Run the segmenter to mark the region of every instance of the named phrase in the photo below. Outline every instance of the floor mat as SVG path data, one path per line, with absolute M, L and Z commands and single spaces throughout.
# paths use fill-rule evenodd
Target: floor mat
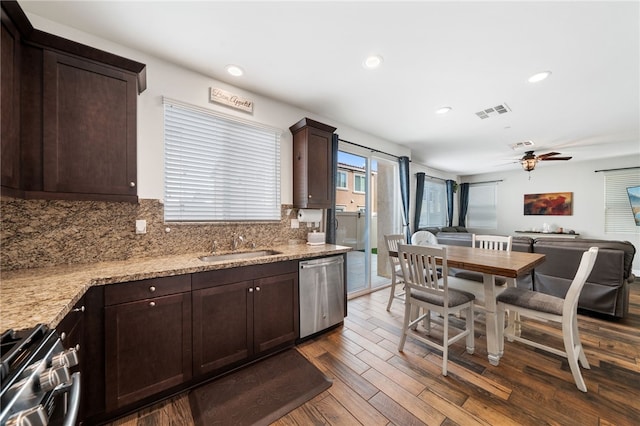
M 189 399 L 196 426 L 223 425 L 267 425 L 283 416 L 330 387 L 332 382 L 327 378 L 312 364 L 294 349 L 289 349 L 198 388 L 190 392 Z

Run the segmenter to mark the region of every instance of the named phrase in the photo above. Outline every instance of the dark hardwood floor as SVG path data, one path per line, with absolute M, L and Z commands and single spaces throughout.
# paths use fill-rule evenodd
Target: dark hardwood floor
M 385 311 L 388 289 L 349 301 L 349 313 L 344 326 L 298 346 L 298 350 L 334 381 L 331 388 L 277 421 L 275 425 L 451 425 L 599 425 L 640 425 L 640 283 L 636 282 L 631 288 L 629 317 L 623 320 L 608 320 L 585 315 L 579 315 L 579 326 L 582 340 L 591 369 L 582 371 L 589 392 L 583 393 L 576 388 L 566 360 L 518 343 L 505 342 L 505 352 L 499 366 L 491 366 L 487 359 L 483 314 L 477 314 L 476 329 L 476 349 L 473 355 L 466 354 L 463 340 L 453 345 L 450 351 L 448 377 L 441 376 L 441 354 L 409 338 L 403 354 L 397 350 L 403 312 L 402 302 L 394 301 L 391 313 Z M 178 425 L 193 424 L 187 397 L 183 396 L 114 422 L 113 425 Z M 536 329 L 523 328 L 523 336 L 534 336 L 549 344 L 562 345 L 559 328 L 554 325 L 529 321 Z

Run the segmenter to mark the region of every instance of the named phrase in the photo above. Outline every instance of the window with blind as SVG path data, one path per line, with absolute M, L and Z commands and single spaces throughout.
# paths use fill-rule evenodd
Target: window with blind
M 164 99 L 164 212 L 166 222 L 222 222 L 245 221 L 279 221 L 281 217 L 280 200 L 280 131 L 275 129 L 219 114 L 212 111 Z
M 425 180 L 424 189 L 421 212 L 420 216 L 419 227 L 439 227 L 447 225 L 447 206 L 445 181 L 426 178 Z
M 474 228 L 497 229 L 497 182 L 488 182 L 490 183 L 472 184 L 469 187 L 469 199 L 467 211 L 467 227 Z
M 635 171 L 619 172 L 611 172 L 605 175 L 604 179 L 605 201 L 605 233 L 636 233 L 640 232 L 640 227 L 636 226 L 626 188 L 640 185 L 640 169 Z

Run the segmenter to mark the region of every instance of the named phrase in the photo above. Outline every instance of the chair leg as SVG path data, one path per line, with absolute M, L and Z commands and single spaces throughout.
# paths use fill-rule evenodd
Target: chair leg
M 585 354 L 583 346 L 581 342 L 580 336 L 577 323 L 577 319 L 575 316 L 572 322 L 572 327 L 574 336 L 574 340 L 579 347 L 578 358 L 582 367 L 586 369 L 590 369 L 590 366 Z
M 405 306 L 405 310 L 403 323 L 403 327 L 401 337 L 398 348 L 398 349 L 401 353 L 403 350 L 407 335 L 408 330 L 408 326 L 410 321 L 411 314 L 413 309 L 411 303 L 406 303 Z
M 393 300 L 395 296 L 396 280 L 396 278 L 395 273 L 393 273 L 391 282 L 390 293 L 388 303 L 386 310 L 390 311 Z
M 431 315 L 430 310 L 425 310 L 425 316 L 423 322 L 423 327 L 425 328 L 427 335 L 429 335 L 431 330 L 430 326 L 431 324 Z
M 579 368 L 578 359 L 582 357 L 581 353 L 583 350 L 579 339 L 579 335 L 576 334 L 577 330 L 577 322 L 574 316 L 573 320 L 569 318 L 564 318 L 562 326 L 563 330 L 563 338 L 565 350 L 570 369 L 577 387 L 581 392 L 587 392 L 587 388 Z
M 443 357 L 442 374 L 443 376 L 447 376 L 447 371 L 448 353 L 449 345 L 448 341 L 449 337 L 449 315 L 445 309 L 443 317 L 444 318 L 443 325 L 443 348 L 442 353 L 443 351 L 442 359 Z

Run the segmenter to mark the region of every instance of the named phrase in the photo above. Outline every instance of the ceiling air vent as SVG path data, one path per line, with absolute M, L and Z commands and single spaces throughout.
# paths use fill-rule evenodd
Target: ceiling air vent
M 505 102 L 504 104 L 498 105 L 491 108 L 488 108 L 475 113 L 480 119 L 485 119 L 490 117 L 499 115 L 504 114 L 511 110 Z
M 517 150 L 523 148 L 529 147 L 534 145 L 533 141 L 529 140 L 526 140 L 528 141 L 524 141 L 515 143 L 509 145 L 512 150 Z

